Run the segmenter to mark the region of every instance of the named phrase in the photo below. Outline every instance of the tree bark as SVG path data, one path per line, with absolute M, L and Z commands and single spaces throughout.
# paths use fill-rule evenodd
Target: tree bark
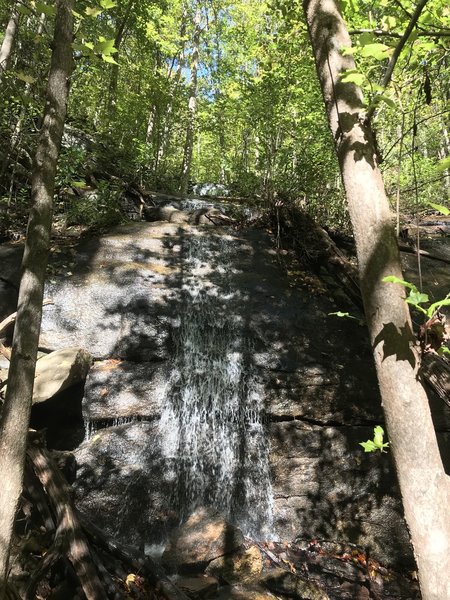
M 366 118 L 361 91 L 354 84 L 340 82 L 341 72 L 355 67 L 353 58 L 341 54 L 342 48 L 351 46 L 350 37 L 334 0 L 304 0 L 303 4 L 330 126 L 334 139 L 356 241 L 361 287 L 389 437 L 402 497 L 406 520 L 409 527 L 420 579 L 423 600 L 450 600 L 450 520 L 448 514 L 450 503 L 450 484 L 443 468 L 426 394 L 418 378 L 419 358 L 413 342 L 411 322 L 402 287 L 396 284 L 382 282 L 383 276 L 392 275 L 402 278 L 401 267 L 393 222 L 376 158 L 376 150 L 370 124 Z
M 0 52 L 0 80 L 5 70 L 7 69 L 13 46 L 19 22 L 19 13 L 15 5 L 14 6 L 6 29 L 5 36 L 1 45 Z
M 8 386 L 0 426 L 0 480 L 2 484 L 2 493 L 0 499 L 0 587 L 7 580 L 10 544 L 16 508 L 21 491 L 28 430 L 41 319 L 45 275 L 49 248 L 56 167 L 62 138 L 69 91 L 69 81 L 73 66 L 73 61 L 71 44 L 73 40 L 73 14 L 74 0 L 58 0 L 51 61 L 43 123 L 36 152 L 33 170 L 31 196 L 32 203 L 23 258 L 16 327 L 14 333 Z

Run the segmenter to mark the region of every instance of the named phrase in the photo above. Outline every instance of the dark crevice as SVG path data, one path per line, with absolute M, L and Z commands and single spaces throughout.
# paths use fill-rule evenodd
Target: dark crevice
M 98 431 L 103 429 L 136 423 L 146 422 L 147 423 L 151 423 L 160 418 L 160 415 L 135 415 L 137 416 L 125 417 L 120 417 L 104 419 L 94 420 L 96 419 L 89 419 L 89 428 L 91 432 Z
M 323 421 L 304 416 L 296 415 L 269 415 L 267 417 L 268 422 L 276 423 L 281 422 L 289 422 L 296 421 L 311 425 L 323 427 L 348 428 L 361 427 L 368 427 L 375 426 L 380 424 L 380 420 L 374 420 L 370 419 L 366 420 L 361 420 L 357 422 L 352 422 L 344 423 L 339 421 L 331 420 Z

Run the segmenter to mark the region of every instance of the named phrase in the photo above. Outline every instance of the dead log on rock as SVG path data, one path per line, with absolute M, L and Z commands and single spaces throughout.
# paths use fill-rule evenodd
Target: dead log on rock
M 134 598 L 150 598 L 148 583 L 155 595 L 166 600 L 188 600 L 187 596 L 172 583 L 158 564 L 135 548 L 121 546 L 76 511 L 72 501 L 71 488 L 61 473 L 53 453 L 44 447 L 44 436 L 42 432 L 30 431 L 23 495 L 24 500 L 22 512 L 26 515 L 31 515 L 30 505 L 34 507 L 45 530 L 45 545 L 37 551 L 44 555 L 28 579 L 26 589 L 23 595 L 24 600 L 34 600 L 37 588 L 51 568 L 58 568 L 57 563 L 62 559 L 70 563 L 85 597 L 89 600 L 105 600 L 109 598 L 121 600 L 129 596 L 129 592 L 134 588 Z M 19 600 L 20 595 L 12 596 L 14 587 L 7 597 Z M 41 536 L 44 528 L 40 527 Z
M 103 549 L 133 570 L 134 573 L 139 573 L 146 577 L 150 583 L 154 585 L 156 591 L 163 595 L 166 600 L 189 600 L 187 596 L 168 578 L 163 568 L 150 557 L 144 555 L 137 549 L 119 544 L 84 516 L 80 516 L 80 520 L 84 531 L 88 539 L 97 546 Z
M 96 570 L 83 532 L 73 507 L 70 495 L 70 488 L 60 473 L 48 451 L 40 446 L 34 441 L 27 450 L 27 454 L 31 461 L 36 474 L 47 494 L 57 520 L 57 528 L 53 544 L 35 573 L 32 576 L 27 592 L 27 600 L 31 600 L 34 596 L 36 586 L 43 575 L 61 555 L 66 554 L 75 570 L 87 600 L 106 600 L 107 597 Z

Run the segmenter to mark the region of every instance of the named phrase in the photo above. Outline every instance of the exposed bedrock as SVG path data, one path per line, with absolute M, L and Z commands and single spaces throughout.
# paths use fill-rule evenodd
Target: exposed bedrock
M 87 438 L 74 449 L 78 465 L 75 493 L 79 507 L 101 526 L 126 542 L 148 546 L 161 542 L 198 505 L 214 505 L 246 532 L 283 539 L 303 538 L 348 541 L 369 549 L 381 562 L 411 565 L 411 552 L 389 453 L 366 455 L 358 443 L 372 437 L 373 426 L 382 422 L 382 413 L 365 330 L 357 321 L 328 316 L 341 308 L 325 295 L 312 295 L 296 284 L 280 263 L 270 237 L 264 231 L 239 231 L 180 223 L 154 222 L 121 226 L 105 236 L 80 244 L 69 276 L 53 275 L 45 293 L 55 301 L 44 309 L 41 346 L 51 351 L 76 345 L 89 351 L 97 361 L 87 377 L 82 404 Z M 440 436 L 443 455 L 450 456 L 450 435 L 444 430 Z

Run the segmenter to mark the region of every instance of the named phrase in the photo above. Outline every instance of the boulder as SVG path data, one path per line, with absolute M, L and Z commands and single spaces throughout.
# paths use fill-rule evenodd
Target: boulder
M 67 389 L 80 383 L 85 380 L 92 364 L 92 357 L 90 353 L 83 349 L 78 347 L 73 347 L 60 350 L 47 354 L 38 359 L 36 365 L 36 369 L 33 393 L 33 404 L 38 404 L 46 401 Z M 0 366 L 0 380 L 6 380 L 8 371 Z
M 78 467 L 76 481 L 74 485 L 76 506 L 107 533 L 125 544 L 142 547 L 159 544 L 165 539 L 168 531 L 174 530 L 179 522 L 179 516 L 172 507 L 175 478 L 175 472 L 172 465 L 166 461 L 161 449 L 158 422 L 135 422 L 99 430 L 77 448 L 74 452 Z
M 280 597 L 272 594 L 260 586 L 256 586 L 234 585 L 234 586 L 223 588 L 217 596 L 217 600 L 274 600 Z
M 328 595 L 319 584 L 311 580 L 308 581 L 285 569 L 280 569 L 269 572 L 264 579 L 265 585 L 272 591 L 277 594 L 282 594 L 297 600 L 331 600 Z
M 230 553 L 243 544 L 244 540 L 241 531 L 226 521 L 218 512 L 208 508 L 198 508 L 180 528 L 173 533 L 164 551 L 162 558 L 163 565 L 171 572 L 201 571 L 208 563 L 217 558 Z
M 176 586 L 180 589 L 190 598 L 202 600 L 206 600 L 216 598 L 219 585 L 218 581 L 213 577 L 201 575 L 195 577 L 180 577 L 175 582 Z
M 60 350 L 51 353 L 41 358 L 37 362 L 33 393 L 33 403 L 37 404 L 45 401 L 66 389 L 85 380 L 92 363 L 92 355 L 82 348 L 74 347 Z
M 229 555 L 220 557 L 210 562 L 205 572 L 210 575 L 220 578 L 230 584 L 254 582 L 258 580 L 262 572 L 263 566 L 263 561 L 261 553 L 257 546 L 252 546 L 247 549 L 241 549 Z

